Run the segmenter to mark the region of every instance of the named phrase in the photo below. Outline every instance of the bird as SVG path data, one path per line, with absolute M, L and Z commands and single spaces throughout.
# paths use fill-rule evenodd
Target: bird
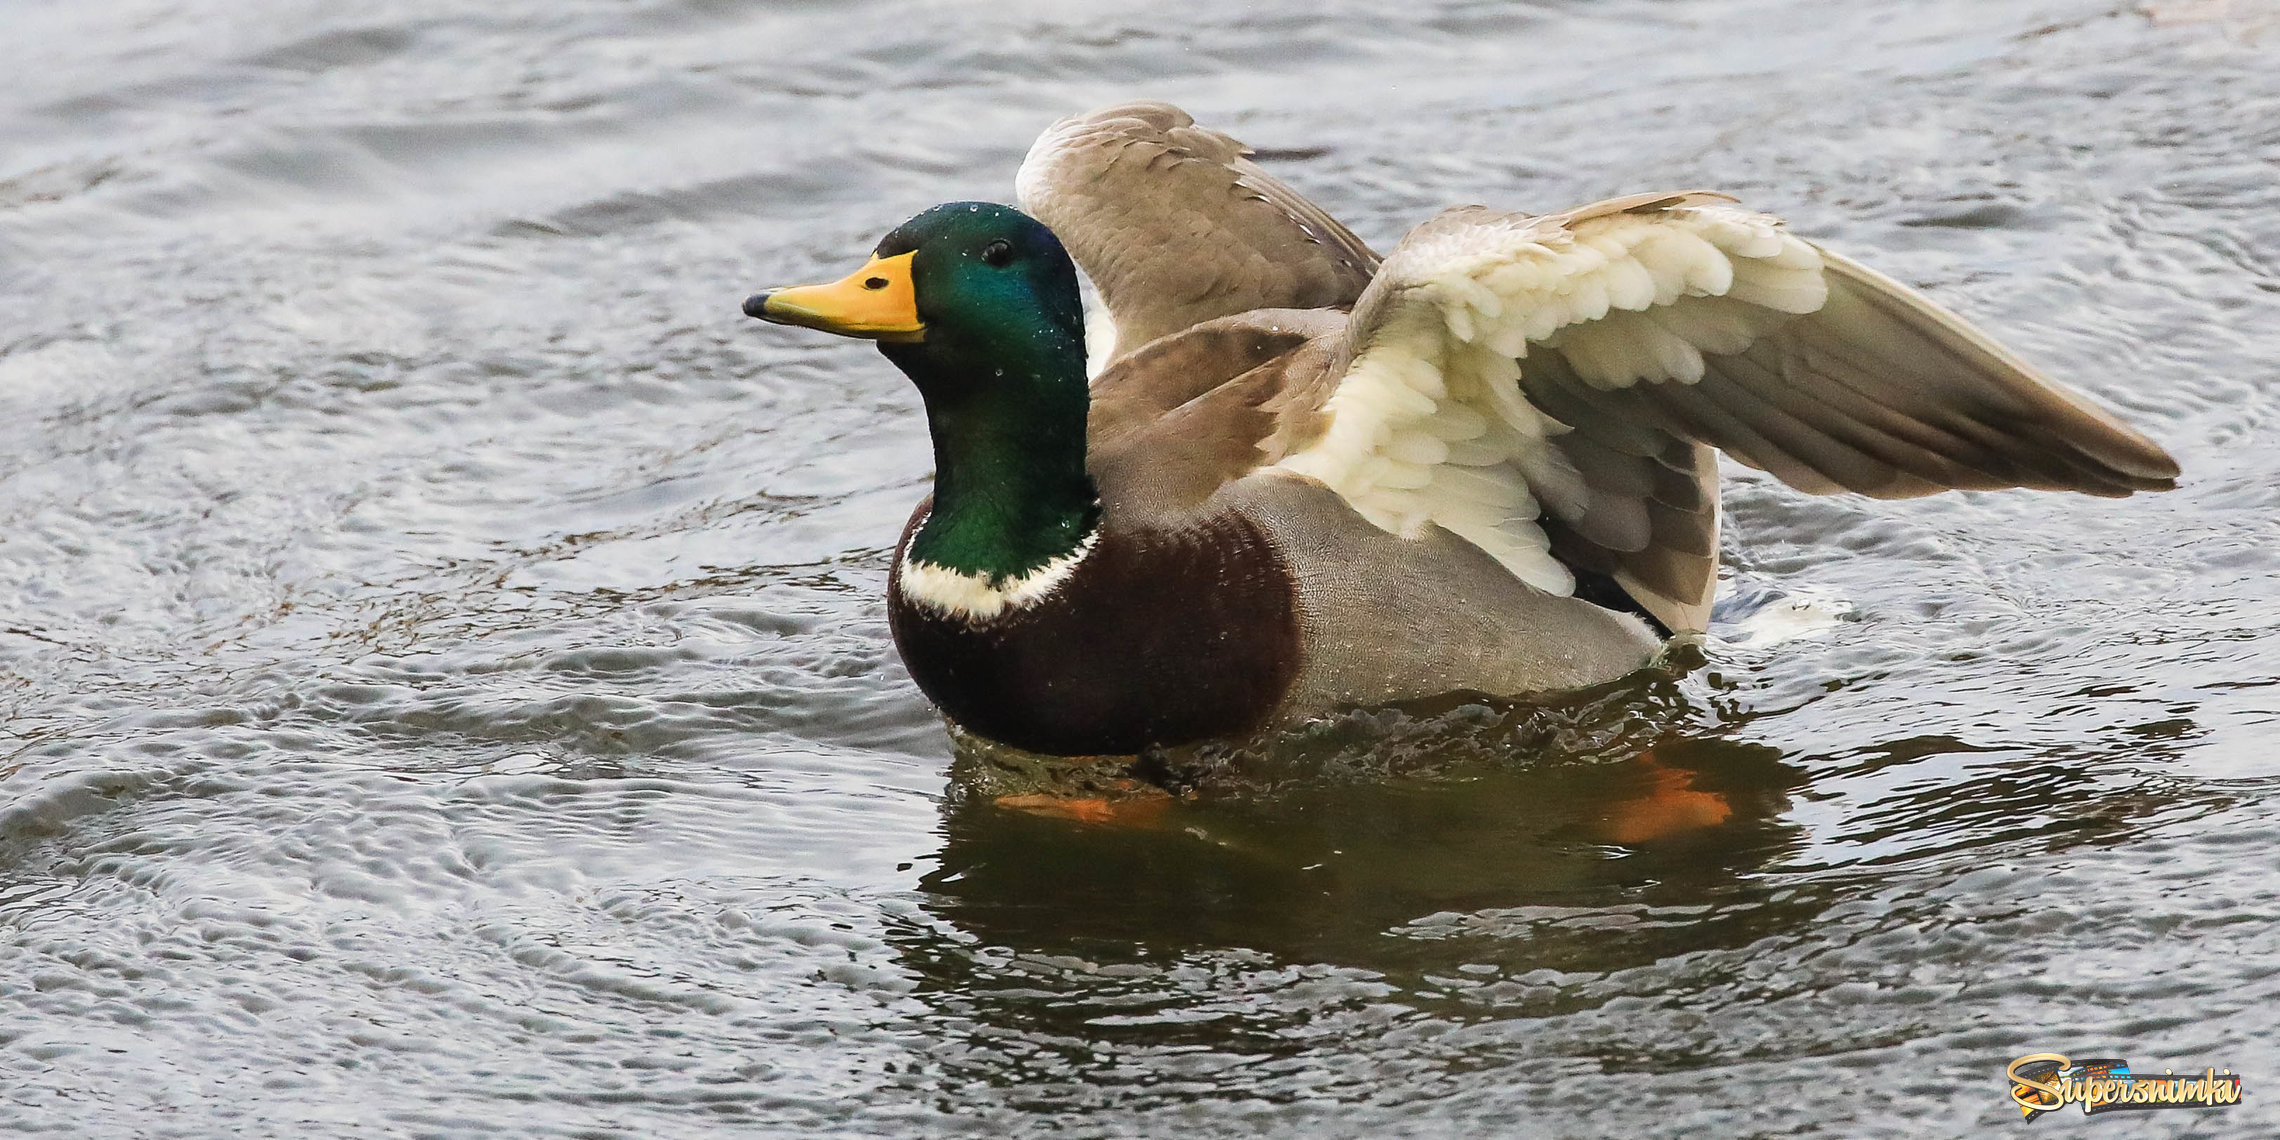
M 1907 498 L 1952 489 L 2034 488 L 2115 497 L 2174 488 L 2180 468 L 2163 448 L 1920 294 L 1710 190 L 1633 194 L 1545 216 L 1459 205 L 1423 221 L 1384 256 L 1257 164 L 1246 146 L 1166 103 L 1135 101 L 1060 119 L 1037 139 L 1015 177 L 1018 203 L 946 202 L 898 225 L 846 279 L 750 295 L 747 316 L 868 340 L 917 387 L 934 450 L 933 490 L 903 528 L 887 576 L 889 632 L 916 685 L 959 730 L 1008 746 L 1051 755 L 1129 755 L 1270 731 L 1327 711 L 1457 693 L 1509 696 L 1582 689 L 1630 675 L 1709 622 L 1720 552 L 1719 451 L 1806 494 Z M 1107 309 L 1106 363 L 1089 378 L 1080 267 Z

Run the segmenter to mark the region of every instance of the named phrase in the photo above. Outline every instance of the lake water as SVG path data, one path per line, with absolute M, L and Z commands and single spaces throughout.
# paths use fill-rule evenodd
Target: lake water
M 2037 1050 L 2247 1074 L 2240 1108 L 2036 1123 L 2050 1135 L 2260 1136 L 2280 1131 L 2280 8 L 2248 1 L 2029 0 L 1112 4 L 27 0 L 0 8 L 0 841 L 0 1129 L 59 1136 L 1440 1135 L 1958 1137 L 2021 1127 L 2002 1067 Z M 1736 467 L 1727 494 L 1732 582 L 1704 667 L 1543 708 L 1472 706 L 1330 717 L 1230 779 L 1151 815 L 1091 825 L 995 807 L 996 762 L 954 747 L 889 647 L 881 598 L 888 549 L 931 467 L 914 392 L 874 351 L 740 316 L 754 287 L 839 276 L 909 213 L 950 198 L 1004 198 L 1030 138 L 1059 114 L 1132 97 L 1169 98 L 1276 156 L 1272 166 L 1381 249 L 1444 203 L 1548 210 L 1625 191 L 1715 186 L 1931 293 L 2169 445 L 2187 471 L 2180 491 L 2119 502 L 2008 492 L 1886 503 L 1805 497 Z M 1716 800 L 1724 821 L 1658 838 L 1633 825 L 1656 791 Z

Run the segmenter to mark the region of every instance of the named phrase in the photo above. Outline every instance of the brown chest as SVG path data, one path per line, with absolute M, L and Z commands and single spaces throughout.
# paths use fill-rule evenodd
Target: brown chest
M 889 622 L 898 649 L 919 687 L 953 720 L 971 732 L 1021 748 L 1053 754 L 1130 754 L 1144 749 L 1248 732 L 1264 725 L 1284 698 L 1298 669 L 1298 624 L 1289 572 L 1271 543 L 1249 522 L 1229 514 L 1175 529 L 1133 531 L 1106 524 L 1090 551 L 1048 595 L 987 619 L 973 621 L 912 600 L 903 591 L 904 551 L 898 548 L 889 586 Z

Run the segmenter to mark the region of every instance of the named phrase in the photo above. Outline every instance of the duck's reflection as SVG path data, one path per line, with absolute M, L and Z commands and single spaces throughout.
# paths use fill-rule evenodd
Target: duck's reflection
M 1842 863 L 1889 848 L 2114 842 L 2155 822 L 2223 807 L 2230 794 L 2172 780 L 2174 717 L 2119 733 L 2099 748 L 2046 751 L 1912 735 L 1872 754 L 1793 758 L 1729 737 L 1749 715 L 1653 681 L 1553 709 L 1477 705 L 1336 718 L 1255 753 L 1176 760 L 1140 774 L 1195 793 L 1135 797 L 1120 771 L 1040 764 L 971 747 L 962 751 L 937 869 L 923 880 L 925 918 L 902 926 L 898 949 L 943 1037 L 927 1060 L 940 1086 L 1019 1087 L 1044 1103 L 1081 1102 L 1116 1084 L 1134 1096 L 1184 1088 L 1195 1067 L 1231 1066 L 1277 1090 L 1343 1071 L 1325 1058 L 1431 1067 L 1450 1060 L 1437 1043 L 1463 1041 L 1464 1064 L 1481 1063 L 1483 1041 L 1525 1041 L 1542 1025 L 1603 1064 L 1696 1068 L 1721 1053 L 1699 1036 L 1666 1037 L 1667 1019 L 1606 1009 L 1619 1000 L 1644 1011 L 1676 998 L 1715 1009 L 1735 978 L 1761 966 L 1778 972 L 1866 929 L 1910 929 L 1909 902 L 1877 897 L 1890 869 Z M 1818 797 L 1851 797 L 1851 825 L 1806 840 L 1790 804 L 1807 783 L 1806 764 Z M 1050 791 L 1096 808 L 1051 814 L 1001 800 Z M 1820 968 L 1813 985 L 1849 976 Z
M 938 869 L 924 880 L 931 912 L 987 943 L 1023 952 L 1115 959 L 1234 947 L 1284 959 L 1383 969 L 1421 966 L 1417 920 L 1536 907 L 1701 907 L 1742 894 L 1749 873 L 1795 840 L 1780 817 L 1803 776 L 1770 749 L 1672 730 L 1668 714 L 1686 704 L 1669 685 L 1550 707 L 1460 705 L 1439 709 L 1349 716 L 1246 754 L 1145 764 L 1136 777 L 1117 769 L 1039 769 L 980 745 L 963 746 Z M 1688 930 L 1717 941 L 1724 923 L 1656 924 L 1657 936 L 1614 955 L 1640 962 L 1687 949 Z M 1446 946 L 1457 962 L 1530 958 L 1529 939 L 1489 938 L 1502 948 Z M 1132 786 L 1149 778 L 1174 785 L 1177 795 Z M 1573 964 L 1511 960 L 1508 967 Z

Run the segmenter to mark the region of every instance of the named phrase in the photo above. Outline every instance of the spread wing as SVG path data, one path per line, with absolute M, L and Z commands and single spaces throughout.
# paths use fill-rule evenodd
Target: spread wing
M 1381 259 L 1343 226 L 1249 160 L 1250 149 L 1226 135 L 1197 126 L 1189 115 L 1168 104 L 1143 102 L 1117 105 L 1058 121 L 1037 139 L 1016 177 L 1021 206 L 1055 232 L 1100 292 L 1117 330 L 1117 357 L 1203 321 L 1255 310 L 1344 307 L 1353 303 L 1367 286 Z
M 1604 572 L 1672 630 L 1703 629 L 1716 580 L 1718 497 L 1712 446 L 1807 492 L 1907 497 L 1953 488 L 2036 487 L 2114 496 L 2173 487 L 2178 467 L 2161 447 L 2034 371 L 1958 318 L 1897 283 L 1787 233 L 1776 219 L 1740 209 L 1718 194 L 1641 195 L 1538 218 L 1469 207 L 1447 211 L 1408 234 L 1355 308 L 1348 332 L 1353 361 L 1321 408 L 1326 427 L 1281 464 L 1326 482 L 1381 528 L 1411 535 L 1434 522 L 1481 546 L 1524 580 L 1559 594 L 1574 590 L 1572 567 Z

